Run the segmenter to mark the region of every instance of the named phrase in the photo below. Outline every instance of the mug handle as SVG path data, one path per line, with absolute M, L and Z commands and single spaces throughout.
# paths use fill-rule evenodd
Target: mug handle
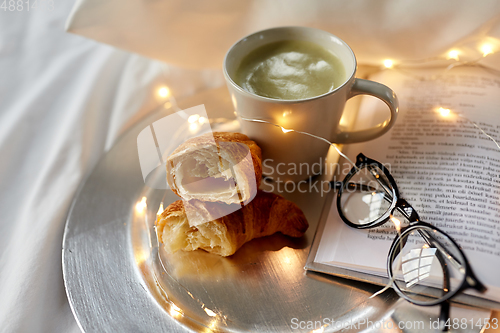
M 371 95 L 380 99 L 386 103 L 390 110 L 390 119 L 374 127 L 367 129 L 355 131 L 342 131 L 337 134 L 333 142 L 342 144 L 363 142 L 377 138 L 387 132 L 394 124 L 396 120 L 398 112 L 398 105 L 399 105 L 397 97 L 393 91 L 385 85 L 369 80 L 355 78 L 355 80 L 348 95 L 347 100 L 355 96 L 363 94 Z

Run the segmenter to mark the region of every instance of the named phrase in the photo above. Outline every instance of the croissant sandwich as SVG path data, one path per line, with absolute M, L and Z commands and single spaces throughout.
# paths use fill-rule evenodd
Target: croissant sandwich
M 178 147 L 167 159 L 167 181 L 170 187 L 177 195 L 186 200 L 194 199 L 212 202 L 220 201 L 228 204 L 237 203 L 248 203 L 256 195 L 262 174 L 261 150 L 256 143 L 243 134 L 237 133 L 214 132 L 190 139 Z
M 228 215 L 221 214 L 221 209 L 224 210 L 226 205 L 219 203 L 205 203 L 197 200 L 193 200 L 188 202 L 179 200 L 169 205 L 157 220 L 156 229 L 159 239 L 168 253 L 173 253 L 179 250 L 192 251 L 199 248 L 222 256 L 229 256 L 233 254 L 245 243 L 255 238 L 266 236 L 279 232 L 292 237 L 301 237 L 308 228 L 308 223 L 303 213 L 297 205 L 276 194 L 259 191 L 256 197 L 248 204 Z M 187 214 L 186 212 L 198 212 L 202 215 L 223 216 L 201 224 L 196 221 L 189 221 L 188 215 L 196 219 L 196 214 Z

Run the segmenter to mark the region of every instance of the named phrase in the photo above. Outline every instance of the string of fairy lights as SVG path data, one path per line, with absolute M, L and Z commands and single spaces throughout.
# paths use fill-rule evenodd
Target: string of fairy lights
M 480 67 L 495 75 L 500 76 L 500 71 L 496 69 L 483 65 L 481 61 L 490 55 L 494 54 L 500 47 L 500 41 L 490 37 L 484 42 L 479 44 L 477 48 L 473 50 L 469 47 L 464 47 L 464 51 L 457 48 L 450 49 L 446 54 L 439 57 L 435 57 L 411 61 L 398 62 L 391 59 L 387 59 L 383 60 L 383 69 L 399 70 L 404 73 L 422 80 L 437 80 L 442 75 L 454 68 L 462 66 L 473 66 Z M 433 75 L 429 77 L 419 76 L 409 72 L 406 69 L 415 67 L 415 63 L 421 65 L 426 64 L 430 64 L 437 61 L 446 61 L 448 62 L 441 73 L 437 75 Z M 454 116 L 463 119 L 471 124 L 496 145 L 500 151 L 500 145 L 496 139 L 489 134 L 475 122 L 466 117 L 461 113 L 452 111 L 450 108 L 439 106 L 434 109 L 441 117 L 446 118 Z
M 469 47 L 464 47 L 464 51 L 457 48 L 451 49 L 443 55 L 421 59 L 401 61 L 399 62 L 392 59 L 384 59 L 382 62 L 383 67 L 389 69 L 401 67 L 415 66 L 417 65 L 428 64 L 439 61 L 449 61 L 447 69 L 462 65 L 477 65 L 486 57 L 495 53 L 500 45 L 500 41 L 491 38 L 486 42 L 482 43 L 477 49 L 473 50 Z
M 500 71 L 482 64 L 481 61 L 487 57 L 495 53 L 500 47 L 500 41 L 491 37 L 486 37 L 482 43 L 473 43 L 465 44 L 460 48 L 453 48 L 440 56 L 414 60 L 400 61 L 394 60 L 389 58 L 382 60 L 381 70 L 398 70 L 405 74 L 410 75 L 422 80 L 437 80 L 439 76 L 456 67 L 463 66 L 477 66 L 485 69 L 496 75 L 500 76 Z M 489 139 L 500 149 L 500 144 L 489 134 L 484 130 L 475 122 L 469 119 L 462 114 L 445 107 L 438 106 L 434 109 L 442 118 L 459 117 L 470 123 Z M 163 85 L 157 88 L 157 96 L 163 104 L 163 108 L 172 110 L 175 112 L 180 110 L 168 86 Z M 407 70 L 417 68 L 416 66 L 432 65 L 441 64 L 444 70 L 439 74 L 428 77 L 415 75 Z M 284 133 L 295 131 L 305 135 L 313 136 L 322 141 L 326 141 L 342 155 L 340 151 L 336 145 L 323 138 L 320 138 L 310 133 L 301 132 L 294 129 L 287 129 L 277 124 L 265 120 L 244 118 L 245 121 L 255 121 L 269 124 L 280 127 Z M 199 126 L 208 120 L 202 117 L 195 119 L 193 114 L 188 120 L 190 124 L 189 128 L 194 134 Z

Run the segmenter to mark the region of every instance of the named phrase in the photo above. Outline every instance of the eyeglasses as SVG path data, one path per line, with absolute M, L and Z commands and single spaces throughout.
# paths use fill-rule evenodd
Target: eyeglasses
M 429 306 L 441 304 L 441 312 L 440 317 L 442 324 L 449 319 L 449 305 L 448 300 L 458 293 L 470 288 L 482 292 L 486 290 L 485 286 L 476 278 L 465 255 L 458 244 L 448 235 L 441 230 L 421 220 L 414 208 L 405 200 L 401 198 L 395 181 L 384 165 L 359 153 L 354 166 L 342 182 L 332 182 L 332 186 L 338 189 L 337 198 L 337 206 L 339 214 L 343 221 L 351 227 L 359 229 L 366 229 L 378 227 L 391 220 L 400 232 L 393 241 L 388 254 L 387 267 L 388 275 L 394 289 L 400 296 L 416 305 Z M 401 228 L 401 221 L 409 221 L 407 226 Z

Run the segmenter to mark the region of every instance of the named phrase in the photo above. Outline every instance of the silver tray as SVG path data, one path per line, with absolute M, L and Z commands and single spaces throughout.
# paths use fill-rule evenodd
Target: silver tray
M 154 223 L 160 203 L 166 205 L 178 199 L 170 190 L 156 190 L 144 185 L 137 152 L 137 136 L 141 130 L 173 110 L 159 109 L 129 130 L 99 162 L 77 194 L 68 217 L 63 240 L 63 274 L 70 305 L 77 321 L 84 332 L 281 332 L 335 332 L 380 331 L 374 326 L 341 326 L 334 323 L 354 323 L 366 320 L 376 323 L 395 323 L 399 320 L 428 320 L 432 316 L 402 301 L 391 290 L 373 299 L 367 298 L 381 287 L 305 271 L 304 267 L 325 200 L 320 195 L 295 193 L 283 195 L 297 203 L 303 210 L 310 224 L 307 234 L 301 239 L 293 239 L 277 234 L 247 243 L 234 256 L 223 258 L 200 251 L 168 255 L 159 248 L 154 229 Z M 183 108 L 205 103 L 210 118 L 234 117 L 225 88 L 194 96 L 178 106 Z M 413 329 L 400 330 L 395 326 L 390 332 L 421 332 Z M 146 197 L 147 207 L 136 206 Z M 334 324 L 321 327 L 328 322 Z

